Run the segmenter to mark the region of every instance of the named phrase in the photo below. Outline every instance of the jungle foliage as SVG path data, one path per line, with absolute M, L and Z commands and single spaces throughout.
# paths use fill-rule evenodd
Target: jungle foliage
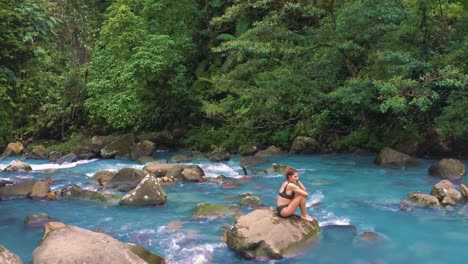
M 321 145 L 337 150 L 353 150 L 359 148 L 376 150 L 384 146 L 399 146 L 415 142 L 423 142 L 431 131 L 453 144 L 455 152 L 463 152 L 468 140 L 467 92 L 468 31 L 466 1 L 446 0 L 207 0 L 0 0 L 0 146 L 9 141 L 28 138 L 44 138 L 65 139 L 76 133 L 103 133 L 171 130 L 177 128 L 189 131 L 185 143 L 194 149 L 205 150 L 218 146 L 234 151 L 243 143 L 273 144 L 287 149 L 297 135 L 314 137 Z

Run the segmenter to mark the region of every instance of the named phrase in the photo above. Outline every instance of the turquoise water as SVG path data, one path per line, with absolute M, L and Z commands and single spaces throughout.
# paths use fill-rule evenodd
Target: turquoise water
M 273 159 L 269 163 L 257 168 L 266 168 L 273 162 L 297 167 L 301 180 L 308 189 L 310 195 L 307 202 L 309 214 L 318 219 L 322 229 L 321 239 L 314 245 L 304 250 L 298 255 L 267 263 L 462 263 L 468 258 L 468 215 L 459 213 L 463 203 L 450 212 L 436 210 L 422 209 L 405 212 L 399 210 L 399 204 L 411 190 L 429 193 L 436 180 L 427 176 L 427 168 L 436 160 L 423 160 L 420 166 L 402 170 L 381 168 L 373 165 L 373 156 L 360 157 L 349 155 L 323 156 L 313 155 L 305 156 L 292 155 Z M 225 229 L 233 224 L 232 219 L 191 219 L 197 203 L 235 204 L 239 199 L 239 195 L 247 192 L 259 196 L 267 206 L 274 206 L 278 189 L 284 178 L 280 173 L 270 174 L 251 174 L 248 181 L 243 181 L 235 188 L 224 188 L 214 183 L 177 183 L 165 189 L 168 196 L 168 205 L 159 207 L 129 208 L 83 201 L 66 200 L 58 201 L 43 201 L 24 199 L 0 200 L 0 244 L 20 256 L 25 263 L 32 262 L 32 251 L 37 247 L 42 235 L 42 229 L 23 228 L 23 221 L 30 213 L 43 212 L 64 223 L 106 233 L 122 241 L 137 243 L 166 258 L 169 263 L 251 263 L 230 250 L 221 239 Z M 51 186 L 54 191 L 72 183 L 94 190 L 97 186 L 90 177 L 96 172 L 105 169 L 114 171 L 126 167 L 141 169 L 143 165 L 134 162 L 115 160 L 92 160 L 59 166 L 42 161 L 26 160 L 35 170 L 31 173 L 0 173 L 0 179 L 16 180 L 27 178 L 41 179 L 48 175 L 56 182 Z M 208 177 L 215 177 L 221 174 L 230 177 L 230 181 L 236 181 L 243 176 L 239 165 L 239 157 L 235 157 L 229 162 L 213 163 L 203 159 L 193 161 L 203 168 Z M 367 231 L 376 232 L 384 237 L 385 241 L 372 245 L 353 244 L 357 234 Z M 0 160 L 0 170 L 8 165 L 12 159 Z M 171 153 L 159 154 L 159 158 L 169 158 Z M 251 212 L 250 208 L 242 208 L 244 213 Z M 344 228 L 336 225 L 350 225 Z

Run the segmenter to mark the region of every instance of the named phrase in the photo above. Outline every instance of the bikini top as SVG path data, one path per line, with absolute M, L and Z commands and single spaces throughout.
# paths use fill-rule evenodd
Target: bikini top
M 279 196 L 283 197 L 283 198 L 291 200 L 295 197 L 295 193 L 294 191 L 289 195 L 286 194 L 286 190 L 289 183 L 285 186 L 285 187 L 283 191 L 284 192 L 279 192 Z

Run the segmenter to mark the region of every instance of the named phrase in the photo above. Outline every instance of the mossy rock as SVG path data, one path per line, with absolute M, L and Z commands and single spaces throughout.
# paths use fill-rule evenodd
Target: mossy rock
M 128 243 L 130 251 L 132 252 L 148 263 L 155 264 L 165 264 L 166 262 L 164 258 L 160 256 L 155 254 L 141 246 L 136 244 Z

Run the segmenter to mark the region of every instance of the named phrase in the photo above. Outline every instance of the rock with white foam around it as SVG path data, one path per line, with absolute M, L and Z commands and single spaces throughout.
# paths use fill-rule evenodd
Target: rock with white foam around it
M 162 205 L 166 204 L 167 200 L 167 196 L 156 177 L 152 176 L 151 174 L 147 174 L 140 182 L 136 188 L 128 192 L 121 200 L 119 205 L 126 206 L 135 206 L 158 205 Z

